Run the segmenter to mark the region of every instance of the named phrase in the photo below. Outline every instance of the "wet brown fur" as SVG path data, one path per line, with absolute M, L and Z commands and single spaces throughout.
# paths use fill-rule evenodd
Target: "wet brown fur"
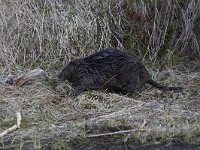
M 115 92 L 125 94 L 132 94 L 137 91 L 138 91 L 143 87 L 146 82 L 160 89 L 165 90 L 178 90 L 182 88 L 178 87 L 167 87 L 163 86 L 152 80 L 148 72 L 142 62 L 134 55 L 124 51 L 116 49 L 107 49 L 100 51 L 89 56 L 84 58 L 74 60 L 65 65 L 57 77 L 62 81 L 67 80 L 72 84 L 74 91 L 74 95 L 76 96 L 87 90 L 106 90 L 111 92 Z

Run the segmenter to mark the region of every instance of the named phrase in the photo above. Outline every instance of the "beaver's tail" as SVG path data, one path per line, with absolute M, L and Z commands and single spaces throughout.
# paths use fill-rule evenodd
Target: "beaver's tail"
M 183 90 L 183 87 L 170 87 L 164 86 L 151 79 L 152 80 L 148 80 L 147 83 L 161 90 L 167 91 L 167 90 L 180 92 L 181 91 Z

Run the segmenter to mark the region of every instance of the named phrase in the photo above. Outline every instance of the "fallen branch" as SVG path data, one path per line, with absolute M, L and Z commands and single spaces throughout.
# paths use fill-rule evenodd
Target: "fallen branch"
M 104 136 L 113 135 L 120 134 L 134 132 L 139 130 L 137 129 L 129 129 L 131 130 L 126 130 L 113 132 L 107 133 L 96 134 L 92 134 L 85 137 L 97 137 Z
M 42 69 L 35 69 L 33 70 L 32 70 L 25 74 L 17 78 L 13 79 L 14 81 L 14 85 L 18 86 L 22 86 L 28 81 L 41 74 L 44 72 Z
M 141 125 L 139 129 L 132 129 L 120 131 L 112 132 L 108 133 L 94 134 L 89 135 L 86 137 L 95 137 L 106 136 L 120 134 L 129 133 L 139 131 L 145 131 L 143 128 L 146 124 L 147 123 L 145 119 L 142 125 Z
M 44 72 L 42 69 L 35 69 L 33 70 L 32 70 L 18 77 L 14 77 L 0 76 L 0 84 L 7 85 L 13 85 L 21 87 L 22 86 L 28 82 L 26 81 L 29 81 L 37 76 L 38 76 Z
M 0 138 L 15 130 L 19 128 L 20 128 L 21 122 L 21 113 L 19 112 L 16 113 L 17 120 L 17 124 L 7 129 L 0 134 Z

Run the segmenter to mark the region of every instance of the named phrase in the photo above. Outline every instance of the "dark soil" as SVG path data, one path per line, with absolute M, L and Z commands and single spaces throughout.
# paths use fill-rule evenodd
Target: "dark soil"
M 54 149 L 63 150 L 156 150 L 154 149 L 164 150 L 168 149 L 173 150 L 200 150 L 200 146 L 196 145 L 189 145 L 179 142 L 175 142 L 172 144 L 142 144 L 133 140 L 133 139 L 129 140 L 126 142 L 123 141 L 123 138 L 116 137 L 112 136 L 109 137 L 107 136 L 103 137 L 93 138 L 83 138 L 71 140 L 70 143 L 67 139 L 59 138 L 59 137 L 52 139 L 41 140 L 40 143 L 41 147 L 35 146 L 35 142 L 32 141 L 15 144 L 12 144 L 9 142 L 4 143 L 4 146 L 0 144 L 0 150 L 12 150 L 16 149 L 29 150 L 43 149 L 54 150 Z
M 176 142 L 170 145 L 160 144 L 147 144 L 149 145 L 142 144 L 133 140 L 133 139 L 126 142 L 123 141 L 123 138 L 109 137 L 103 137 L 99 138 L 96 138 L 88 139 L 88 143 L 74 142 L 72 142 L 72 149 L 79 150 L 118 150 L 156 150 L 154 149 L 165 150 L 167 149 L 180 150 L 186 149 L 191 150 L 198 150 L 200 149 L 200 145 L 199 147 L 194 145 L 187 145 L 183 143 L 179 142 Z

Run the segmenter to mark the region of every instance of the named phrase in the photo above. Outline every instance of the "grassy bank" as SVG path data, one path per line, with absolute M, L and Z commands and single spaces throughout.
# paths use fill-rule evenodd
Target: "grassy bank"
M 43 78 L 39 79 L 33 84 L 19 88 L 11 86 L 0 86 L 0 93 L 1 113 L 0 126 L 1 132 L 15 124 L 16 120 L 15 116 L 15 112 L 20 110 L 22 114 L 22 121 L 21 128 L 7 135 L 1 139 L 1 147 L 10 146 L 17 144 L 16 146 L 24 145 L 28 142 L 32 142 L 32 146 L 44 146 L 39 143 L 52 138 L 58 139 L 53 145 L 60 144 L 69 144 L 75 140 L 81 141 L 87 143 L 88 139 L 110 137 L 123 139 L 125 143 L 132 140 L 146 144 L 158 144 L 165 143 L 169 144 L 175 142 L 182 142 L 186 144 L 200 144 L 199 134 L 200 124 L 200 106 L 199 102 L 200 97 L 199 92 L 200 83 L 199 74 L 185 74 L 178 72 L 173 72 L 165 83 L 172 84 L 178 84 L 184 86 L 185 90 L 181 93 L 167 92 L 162 92 L 152 88 L 147 87 L 147 89 L 141 93 L 139 93 L 132 98 L 122 95 L 111 93 L 92 91 L 86 92 L 75 99 L 71 99 L 69 95 L 71 88 L 66 84 L 60 84 L 57 88 L 57 92 L 53 91 Z

